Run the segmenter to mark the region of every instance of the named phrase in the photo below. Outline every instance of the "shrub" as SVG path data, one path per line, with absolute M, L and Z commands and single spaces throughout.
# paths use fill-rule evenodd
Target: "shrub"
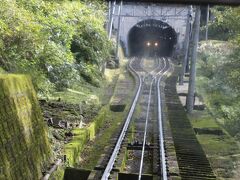
M 79 75 L 81 75 L 87 80 L 96 85 L 98 84 L 88 71 L 95 74 L 99 74 L 101 66 L 110 55 L 111 44 L 108 40 L 104 27 L 105 16 L 104 12 L 105 8 L 101 1 L 82 2 L 76 1 L 56 1 L 30 0 L 1 0 L 0 17 L 0 64 L 3 69 L 9 72 L 18 73 L 29 73 L 36 81 L 35 86 L 39 92 L 44 93 L 50 92 L 52 88 L 56 87 L 58 91 L 70 86 L 72 82 L 80 78 Z M 83 68 L 75 67 L 77 64 Z M 85 70 L 89 68 L 91 70 Z

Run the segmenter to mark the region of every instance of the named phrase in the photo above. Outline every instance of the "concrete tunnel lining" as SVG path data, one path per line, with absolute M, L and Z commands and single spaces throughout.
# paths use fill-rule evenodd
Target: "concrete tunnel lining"
M 129 55 L 132 56 L 151 56 L 149 57 L 157 56 L 161 57 L 166 56 L 171 56 L 174 50 L 175 46 L 177 42 L 177 34 L 173 28 L 171 26 L 164 22 L 159 20 L 152 19 L 148 19 L 142 21 L 138 23 L 130 29 L 128 36 L 128 43 Z

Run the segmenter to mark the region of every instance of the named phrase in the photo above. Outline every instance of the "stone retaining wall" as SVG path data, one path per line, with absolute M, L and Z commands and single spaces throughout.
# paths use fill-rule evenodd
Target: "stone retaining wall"
M 0 75 L 0 179 L 39 179 L 42 175 L 41 169 L 44 164 L 50 157 L 50 146 L 48 141 L 47 132 L 42 116 L 35 92 L 30 77 L 23 75 Z

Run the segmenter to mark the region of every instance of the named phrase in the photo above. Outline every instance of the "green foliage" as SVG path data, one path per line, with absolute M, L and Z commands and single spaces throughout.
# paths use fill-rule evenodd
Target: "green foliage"
M 5 72 L 0 66 L 0 74 L 5 73 Z
M 233 136 L 237 135 L 239 139 L 240 132 L 239 134 L 240 122 L 240 111 L 239 113 L 240 103 L 238 102 L 233 101 L 235 102 L 229 106 L 225 105 L 222 105 L 221 108 L 222 113 L 225 120 L 225 124 L 226 128 L 230 131 Z
M 240 127 L 240 115 L 239 111 L 240 105 L 239 101 L 240 99 L 240 81 L 239 77 L 240 73 L 240 64 L 239 47 L 230 43 L 224 42 L 212 41 L 208 41 L 210 42 L 204 43 L 200 46 L 200 58 L 198 62 L 198 76 L 197 85 L 198 91 L 202 94 L 207 105 L 210 109 L 215 115 L 218 119 L 222 119 L 224 125 L 230 134 L 234 136 L 238 135 Z
M 95 85 L 99 85 L 96 81 L 101 81 L 100 69 L 105 60 L 107 60 L 110 54 L 111 44 L 108 40 L 104 28 L 105 17 L 104 12 L 105 5 L 100 1 L 87 2 L 71 1 L 17 0 L 2 0 L 0 7 L 0 65 L 5 70 L 9 72 L 20 73 L 29 73 L 35 80 L 34 84 L 39 93 L 47 93 L 52 91 L 55 87 L 59 90 L 70 87 L 75 83 L 79 83 L 82 81 L 81 76 Z
M 240 31 L 240 7 L 217 6 L 211 9 L 211 10 L 214 16 L 214 21 L 210 23 L 209 30 L 209 35 L 211 39 L 225 40 L 229 40 L 229 39 L 237 41 L 240 43 L 240 35 L 239 37 Z
M 62 89 L 65 88 L 69 87 L 76 82 L 79 82 L 81 78 L 79 73 L 77 69 L 76 68 L 76 64 L 71 63 L 67 62 L 61 65 L 53 67 L 51 66 L 49 66 L 48 72 L 48 76 L 50 80 L 50 81 L 54 83 L 58 91 L 64 90 Z

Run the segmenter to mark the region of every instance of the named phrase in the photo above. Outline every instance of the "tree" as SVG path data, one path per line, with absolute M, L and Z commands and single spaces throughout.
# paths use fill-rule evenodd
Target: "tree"
M 87 76 L 91 76 L 91 79 L 96 79 L 100 80 L 101 74 L 99 77 L 100 68 L 101 64 L 110 56 L 111 44 L 108 40 L 104 28 L 105 18 L 104 13 L 105 7 L 102 1 L 81 2 L 77 1 L 37 0 L 2 0 L 0 7 L 0 64 L 6 71 L 14 73 L 28 73 L 35 79 L 34 84 L 39 92 L 49 91 L 49 88 L 57 87 L 59 89 L 71 86 L 72 83 L 78 82 Z M 76 77 L 82 76 L 83 78 L 72 79 L 74 73 Z M 66 75 L 63 78 L 61 72 Z M 89 72 L 86 68 L 90 68 Z M 96 73 L 91 72 L 96 71 Z

